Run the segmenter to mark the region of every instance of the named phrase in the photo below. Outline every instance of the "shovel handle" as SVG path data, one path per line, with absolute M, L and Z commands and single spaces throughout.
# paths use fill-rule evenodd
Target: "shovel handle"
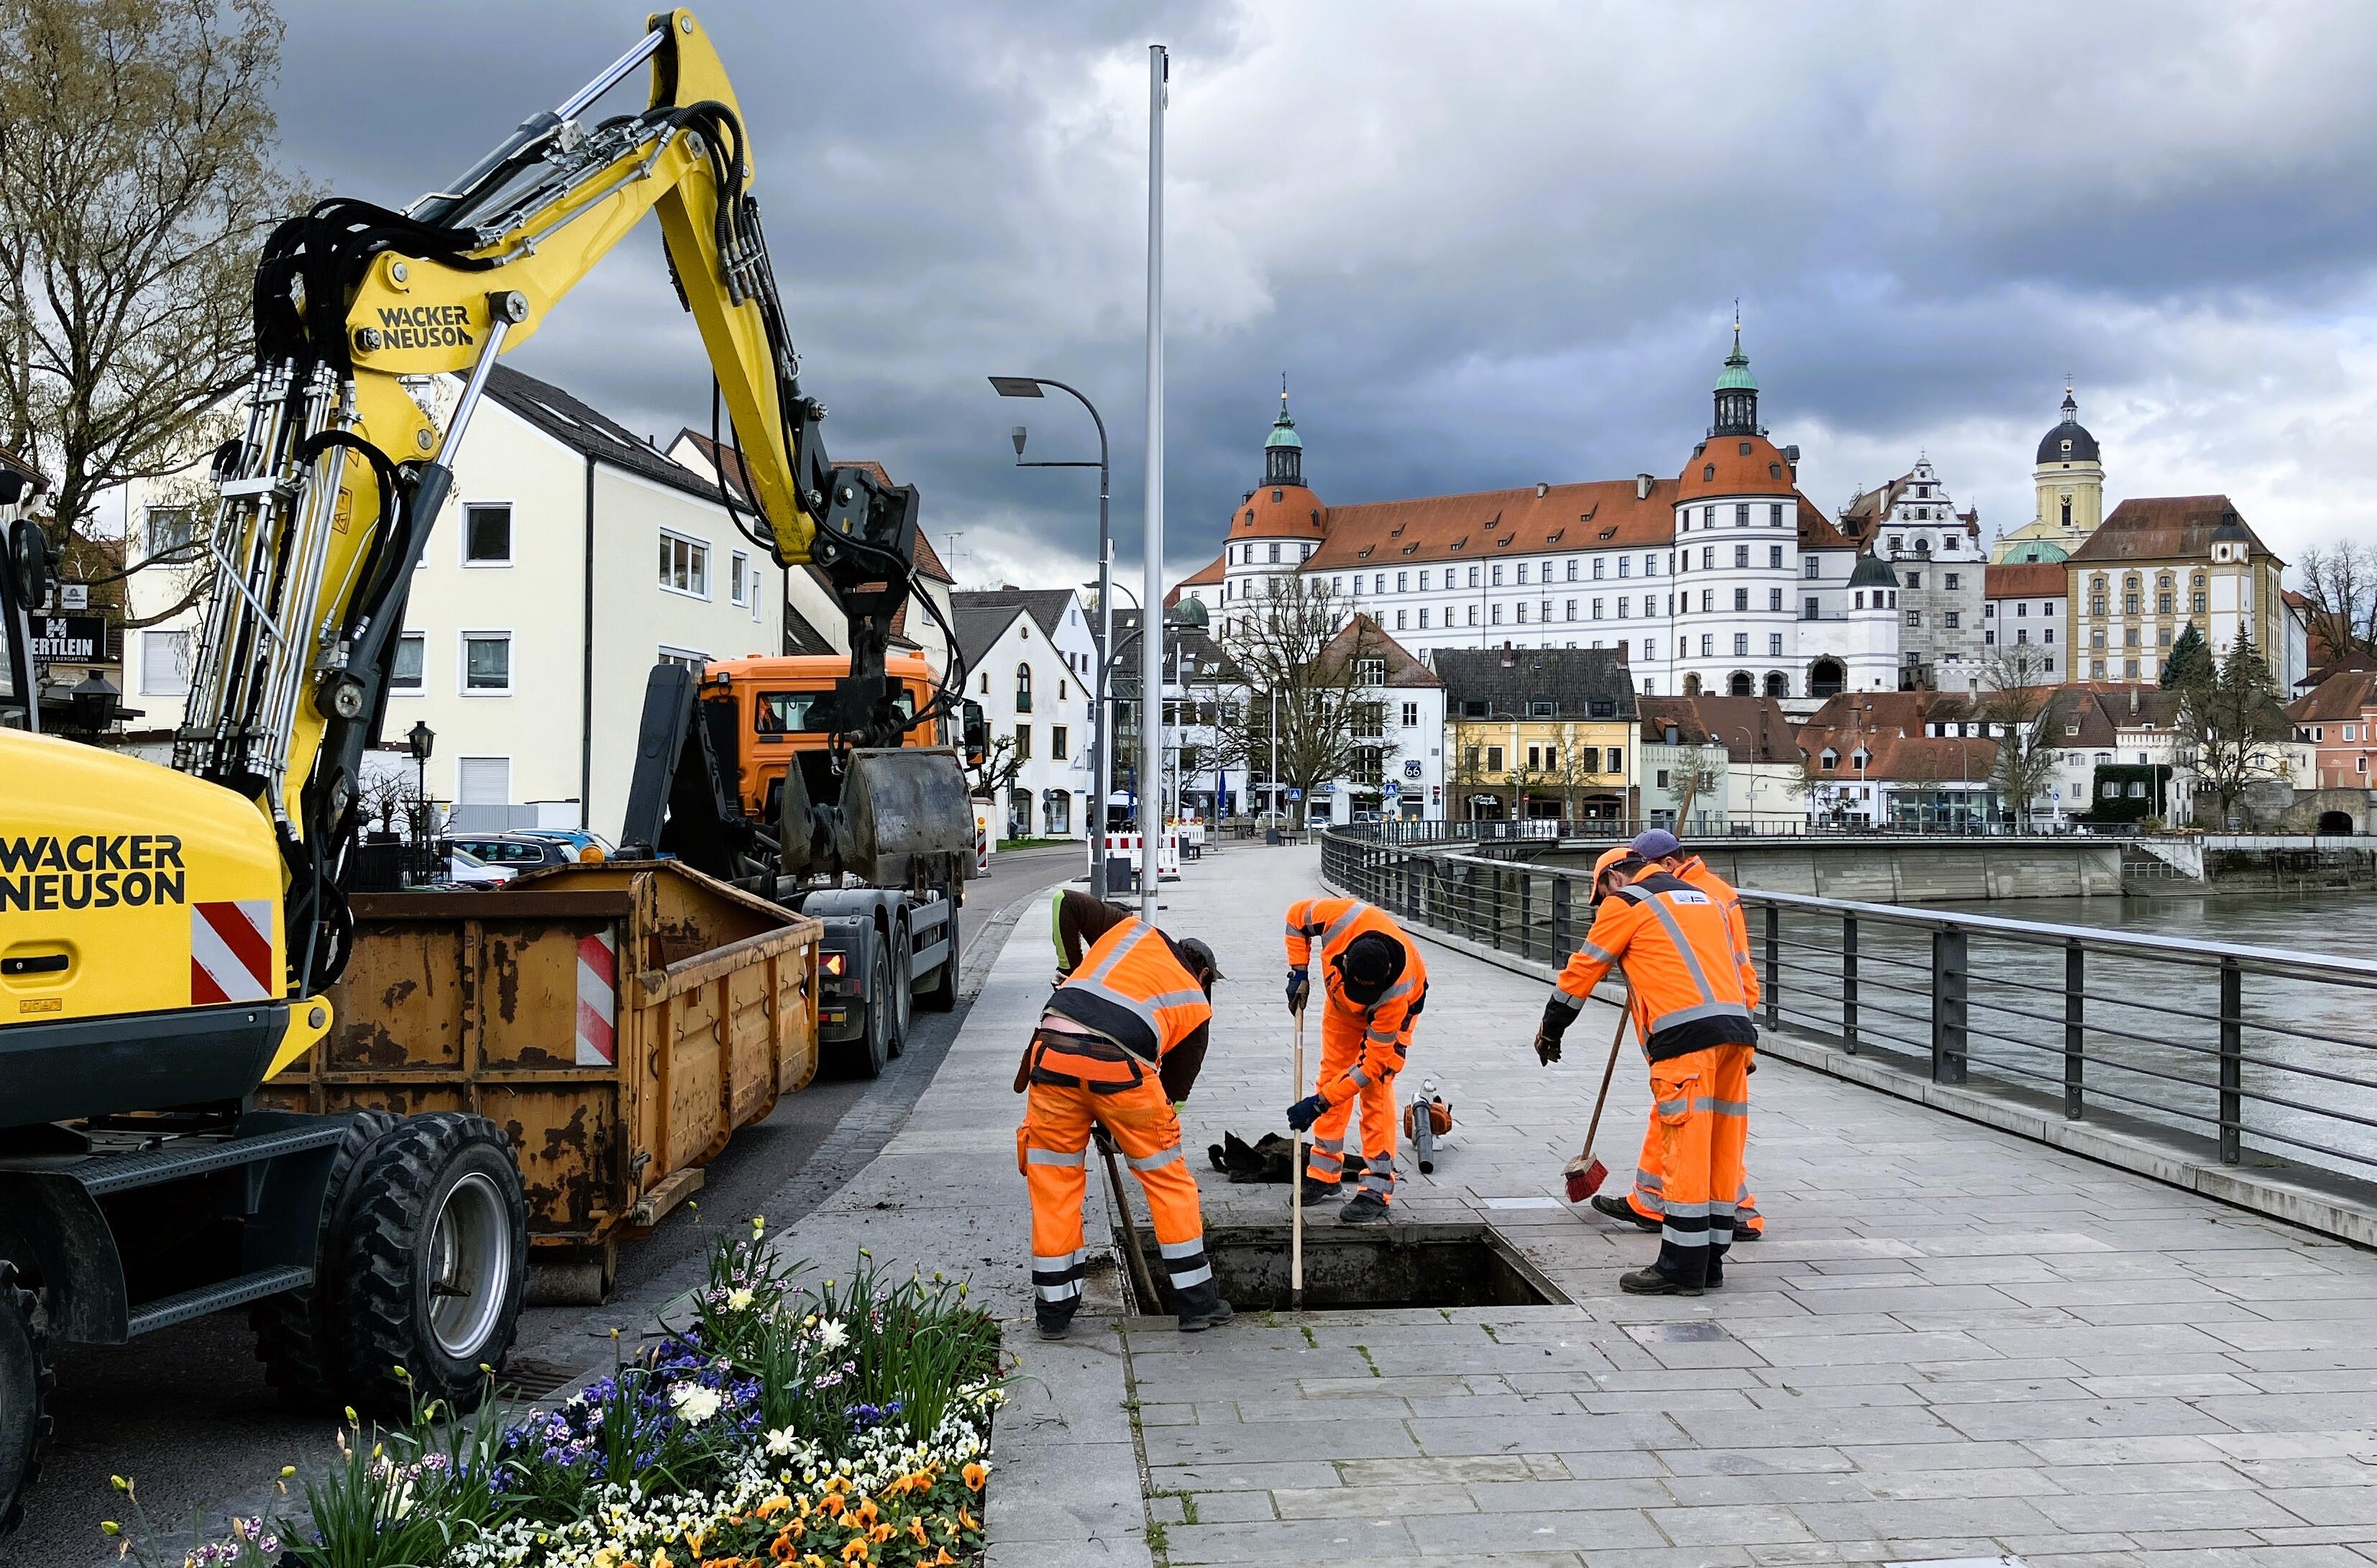
M 1303 1289 L 1303 1215 L 1302 1185 L 1305 1176 L 1305 1130 L 1296 1129 L 1293 1131 L 1294 1161 L 1289 1179 L 1291 1207 L 1291 1307 L 1300 1308 Z M 1300 1010 L 1294 1016 L 1294 1093 L 1300 1099 L 1305 1094 L 1304 1015 Z
M 1597 1130 L 1614 1078 L 1614 1071 L 1629 1023 L 1630 1015 L 1628 1008 L 1621 1006 L 1619 1011 L 1619 1022 L 1612 1040 L 1608 1060 L 1590 1124 L 1584 1150 L 1589 1155 L 1597 1135 Z

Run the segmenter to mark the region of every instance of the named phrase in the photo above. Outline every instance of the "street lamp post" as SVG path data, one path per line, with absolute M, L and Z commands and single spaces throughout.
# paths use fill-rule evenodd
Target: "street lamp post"
M 1046 377 L 989 377 L 997 394 L 1005 398 L 1043 398 L 1043 387 L 1053 388 L 1075 398 L 1092 416 L 1100 443 L 1100 456 L 1094 466 L 1084 460 L 1059 461 L 1025 461 L 1022 457 L 1026 437 L 1025 426 L 1017 425 L 1012 432 L 1018 468 L 1081 468 L 1095 466 L 1099 473 L 1099 577 L 1100 651 L 1093 705 L 1092 771 L 1094 803 L 1087 832 L 1090 878 L 1093 895 L 1104 898 L 1106 892 L 1105 840 L 1111 758 L 1105 730 L 1106 662 L 1113 637 L 1111 564 L 1113 556 L 1109 521 L 1110 469 L 1108 441 L 1102 417 L 1091 401 L 1075 388 Z
M 434 733 L 424 721 L 417 720 L 406 737 L 409 750 L 416 763 L 416 801 L 413 814 L 416 854 L 425 855 L 428 845 L 428 799 L 425 784 L 425 766 L 434 748 Z

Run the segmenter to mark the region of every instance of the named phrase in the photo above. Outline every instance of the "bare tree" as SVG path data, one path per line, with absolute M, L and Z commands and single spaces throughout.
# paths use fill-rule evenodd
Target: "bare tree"
M 2308 548 L 2298 565 L 2304 596 L 2310 602 L 2309 630 L 2314 648 L 2323 646 L 2329 658 L 2339 658 L 2353 652 L 2377 654 L 2377 546 L 2347 541 Z
M 1701 741 L 1695 741 L 1678 753 L 1674 788 L 1678 803 L 1676 829 L 1678 832 L 1687 831 L 1696 801 L 1704 795 L 1713 795 L 1724 789 L 1726 772 L 1719 768 L 1714 748 Z
M 38 457 L 55 483 L 55 527 L 61 541 L 80 524 L 97 492 L 127 481 L 163 476 L 188 466 L 203 449 L 202 414 L 239 387 L 250 372 L 253 267 L 265 233 L 297 204 L 300 195 L 274 164 L 276 121 L 268 97 L 277 74 L 282 28 L 269 0 L 0 0 L 0 415 L 11 448 Z
M 1219 707 L 1207 766 L 1243 766 L 1268 777 L 1275 737 L 1278 782 L 1300 792 L 1296 820 L 1316 785 L 1367 775 L 1395 750 L 1384 734 L 1377 680 L 1387 658 L 1385 636 L 1366 621 L 1356 622 L 1353 635 L 1344 638 L 1350 606 L 1320 579 L 1273 578 L 1272 592 L 1256 596 L 1249 610 L 1233 613 L 1218 640 L 1243 684 L 1241 699 Z
M 1798 773 L 1784 782 L 1786 793 L 1804 802 L 1812 820 L 1820 824 L 1829 821 L 1836 822 L 1844 813 L 1846 801 L 1842 782 L 1837 773 L 1822 768 L 1820 752 L 1811 752 L 1802 747 Z
M 1978 714 L 1995 731 L 1996 749 L 1990 777 L 2015 815 L 2016 825 L 2025 832 L 2032 826 L 2036 797 L 2047 791 L 2054 776 L 2056 751 L 2049 736 L 2048 720 L 2058 698 L 2058 688 L 2047 681 L 2043 653 L 2024 643 L 1994 650 L 1983 663 L 1987 691 L 1978 699 Z

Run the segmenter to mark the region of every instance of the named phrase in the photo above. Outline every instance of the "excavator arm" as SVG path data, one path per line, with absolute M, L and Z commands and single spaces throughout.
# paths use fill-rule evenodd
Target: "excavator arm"
M 892 616 L 911 593 L 917 494 L 830 461 L 818 432 L 827 410 L 804 390 L 751 187 L 751 140 L 718 54 L 689 10 L 655 13 L 639 43 L 558 107 L 532 117 L 454 185 L 398 211 L 336 197 L 286 221 L 268 242 L 256 281 L 257 368 L 245 431 L 215 454 L 220 509 L 210 543 L 217 576 L 193 651 L 190 695 L 174 766 L 251 797 L 274 823 L 285 859 L 291 982 L 315 990 L 343 964 L 347 921 L 334 879 L 353 830 L 361 760 L 378 735 L 412 571 L 453 484 L 452 463 L 498 356 L 530 339 L 604 256 L 654 212 L 681 300 L 695 318 L 731 423 L 750 499 L 721 498 L 781 565 L 821 569 L 848 616 L 851 669 L 815 720 L 854 747 L 895 747 L 907 725 L 884 669 Z M 646 109 L 585 125 L 579 115 L 639 68 L 651 78 Z

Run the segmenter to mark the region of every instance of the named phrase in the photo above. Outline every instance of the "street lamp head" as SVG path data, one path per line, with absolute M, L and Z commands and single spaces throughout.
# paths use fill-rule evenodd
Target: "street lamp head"
M 1027 427 L 1019 424 L 1011 428 L 1011 439 L 1017 458 L 1021 459 L 1024 453 L 1027 437 Z
M 998 395 L 1007 398 L 1043 398 L 1045 394 L 1038 380 L 1031 377 L 993 376 L 988 378 Z
M 431 755 L 434 743 L 434 733 L 424 721 L 417 721 L 407 736 L 408 748 L 412 758 L 418 762 L 425 762 Z

